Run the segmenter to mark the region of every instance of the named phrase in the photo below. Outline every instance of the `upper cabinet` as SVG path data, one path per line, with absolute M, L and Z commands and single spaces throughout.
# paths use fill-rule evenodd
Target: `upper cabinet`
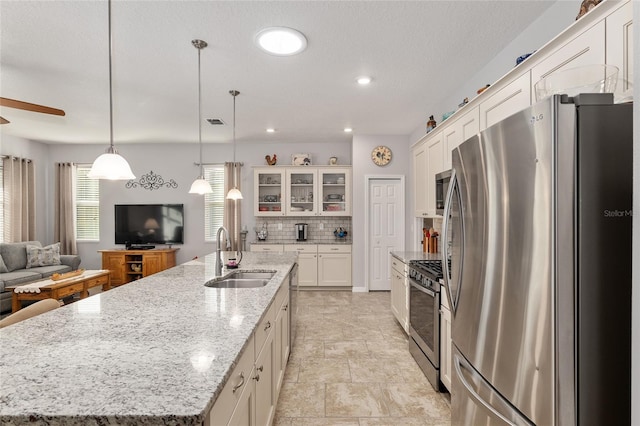
M 618 67 L 619 71 L 619 79 L 616 91 L 620 93 L 624 92 L 631 88 L 634 74 L 633 69 L 634 54 L 633 45 L 633 10 L 632 3 L 628 2 L 606 18 L 606 63 Z M 635 7 L 640 7 L 637 2 Z
M 483 130 L 492 125 L 497 123 L 510 115 L 531 105 L 530 73 L 527 72 L 522 75 L 481 103 L 479 107 L 480 117 L 480 130 Z
M 453 149 L 472 136 L 479 132 L 479 107 L 477 106 L 466 112 L 459 118 L 453 122 L 442 131 L 443 135 L 444 163 L 443 169 L 446 170 L 451 169 L 452 166 L 451 153 Z
M 271 167 L 254 168 L 254 215 L 261 216 L 281 216 L 285 214 L 284 196 L 285 194 L 285 170 Z
M 605 63 L 605 21 L 602 20 L 567 42 L 558 49 L 550 53 L 535 65 L 531 69 L 531 83 L 532 103 L 536 103 L 535 91 L 534 86 L 539 80 L 559 71 L 586 65 L 599 64 Z
M 277 166 L 254 168 L 254 181 L 255 189 L 254 216 L 351 216 L 351 190 L 352 170 L 348 167 L 338 167 L 326 166 L 322 167 L 306 166 L 278 167 Z
M 414 216 L 419 217 L 428 216 L 427 209 L 427 190 L 426 186 L 427 178 L 427 159 L 426 144 L 423 140 L 412 148 L 412 161 L 413 179 L 414 185 L 413 189 L 414 211 Z

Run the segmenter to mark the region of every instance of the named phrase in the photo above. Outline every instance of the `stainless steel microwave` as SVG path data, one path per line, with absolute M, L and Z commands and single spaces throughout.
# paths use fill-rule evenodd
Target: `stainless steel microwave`
M 435 175 L 435 189 L 436 187 L 435 194 L 436 198 L 435 202 L 436 210 L 436 214 L 440 215 L 444 215 L 444 206 L 452 171 L 448 170 L 443 172 L 442 172 Z

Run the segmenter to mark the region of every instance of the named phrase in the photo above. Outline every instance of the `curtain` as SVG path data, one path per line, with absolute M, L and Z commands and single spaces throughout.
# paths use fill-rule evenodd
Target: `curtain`
M 13 157 L 5 157 L 3 160 L 5 199 L 5 242 L 15 242 L 35 240 L 35 226 L 36 222 L 35 199 L 35 170 L 32 160 Z
M 55 204 L 54 235 L 55 241 L 60 241 L 60 254 L 77 254 L 75 223 L 75 167 L 74 163 L 56 163 L 55 184 Z
M 223 222 L 223 226 L 229 231 L 232 248 L 232 250 L 240 250 L 241 207 L 242 200 L 231 200 L 225 198 L 225 205 Z M 229 190 L 235 187 L 241 191 L 241 175 L 242 163 L 236 162 L 226 162 L 224 168 L 225 174 L 224 178 L 225 186 L 225 197 Z

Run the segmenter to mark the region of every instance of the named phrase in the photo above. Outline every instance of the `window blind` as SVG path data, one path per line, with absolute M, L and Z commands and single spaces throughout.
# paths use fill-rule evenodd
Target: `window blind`
M 91 165 L 76 165 L 76 172 L 75 190 L 76 196 L 75 200 L 76 204 L 76 240 L 99 240 L 99 215 L 99 179 L 88 179 L 87 175 L 91 168 Z
M 219 227 L 223 226 L 224 208 L 225 201 L 224 184 L 224 165 L 204 165 L 204 178 L 211 186 L 213 193 L 205 194 L 204 199 L 205 207 L 204 211 L 205 227 L 205 241 L 215 241 L 215 235 Z

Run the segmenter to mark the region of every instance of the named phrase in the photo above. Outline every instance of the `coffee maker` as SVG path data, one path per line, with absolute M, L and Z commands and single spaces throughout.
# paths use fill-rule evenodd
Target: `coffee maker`
M 296 224 L 295 225 L 295 230 L 296 240 L 299 241 L 305 241 L 307 240 L 308 224 L 304 223 L 298 223 Z

